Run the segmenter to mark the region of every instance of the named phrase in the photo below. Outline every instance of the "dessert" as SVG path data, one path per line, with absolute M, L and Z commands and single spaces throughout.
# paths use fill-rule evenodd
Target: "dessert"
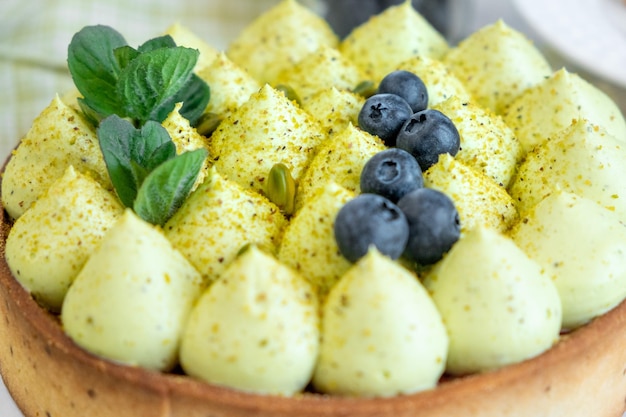
M 54 98 L 6 164 L 2 185 L 5 255 L 0 283 L 3 304 L 1 368 L 8 386 L 27 416 L 42 415 L 264 415 L 450 415 L 471 412 L 477 415 L 616 415 L 623 411 L 626 293 L 620 196 L 626 123 L 616 106 L 598 90 L 564 69 L 552 73 L 531 43 L 499 21 L 451 48 L 407 3 L 388 9 L 339 42 L 323 21 L 292 0 L 286 0 L 250 25 L 224 54 L 213 50 L 179 26 L 133 50 L 111 28 L 93 27 L 80 32 L 70 46 L 70 67 L 80 93 Z M 382 197 L 361 192 L 363 167 L 395 142 L 370 133 L 358 112 L 387 105 L 389 101 L 371 102 L 351 89 L 364 79 L 376 85 L 396 68 L 422 76 L 428 97 L 399 127 L 397 149 L 415 141 L 413 127 L 426 121 L 446 125 L 445 148 L 423 173 L 423 186 L 397 197 L 398 211 Z M 357 200 L 368 210 L 382 202 L 385 208 L 373 228 L 347 239 L 348 243 L 381 232 L 390 212 L 408 228 L 408 237 L 399 232 L 392 256 L 376 245 L 347 257 L 339 244 L 338 223 L 354 219 L 339 214 Z M 109 85 L 87 85 L 81 71 L 102 71 L 102 65 L 89 65 L 82 42 L 94 34 L 107 37 L 115 52 L 97 57 L 121 68 L 100 75 Z M 450 242 L 429 245 L 415 238 L 417 219 L 421 225 L 454 232 Z M 433 202 L 438 209 L 429 222 L 416 207 Z M 599 226 L 574 233 L 581 220 Z M 217 101 L 206 100 L 205 76 Z M 424 246 L 437 247 L 435 255 L 421 256 Z M 504 72 L 499 69 L 513 57 L 517 65 Z M 567 250 L 578 239 L 584 239 L 587 246 Z M 391 33 L 388 22 L 400 22 Z M 95 232 L 85 226 L 97 220 Z M 380 44 L 391 45 L 383 56 Z

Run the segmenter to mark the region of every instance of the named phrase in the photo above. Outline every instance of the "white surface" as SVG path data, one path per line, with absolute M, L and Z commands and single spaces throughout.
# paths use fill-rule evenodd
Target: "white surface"
M 618 0 L 512 0 L 520 13 L 543 40 L 562 55 L 585 70 L 620 86 L 626 88 L 626 19 L 626 7 Z
M 23 414 L 19 410 L 12 399 L 7 390 L 0 376 L 0 417 L 23 417 Z

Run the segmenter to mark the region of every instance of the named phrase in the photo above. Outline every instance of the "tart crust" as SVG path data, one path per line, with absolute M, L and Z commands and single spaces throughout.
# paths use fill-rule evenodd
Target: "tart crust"
M 27 291 L 12 276 L 4 257 L 5 241 L 11 225 L 3 209 L 0 214 L 0 312 L 0 371 L 9 391 L 26 417 L 241 417 L 253 415 L 259 417 L 338 417 L 342 416 L 361 417 L 448 417 L 454 415 L 481 417 L 575 416 L 620 417 L 626 406 L 626 301 L 589 324 L 562 338 L 553 348 L 535 358 L 491 372 L 442 381 L 436 389 L 411 395 L 370 399 L 345 398 L 306 393 L 292 398 L 257 395 L 211 385 L 185 376 L 160 373 L 114 363 L 94 356 L 74 344 L 64 333 L 57 318 L 38 306 Z

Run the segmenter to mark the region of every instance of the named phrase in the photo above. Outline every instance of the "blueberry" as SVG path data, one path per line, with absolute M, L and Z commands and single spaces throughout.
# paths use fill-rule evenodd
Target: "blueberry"
M 397 136 L 396 146 L 409 152 L 415 157 L 423 172 L 437 162 L 440 154 L 448 153 L 453 156 L 460 150 L 460 135 L 453 122 L 445 114 L 433 109 L 428 109 L 412 115 L 401 128 Z
M 405 253 L 409 257 L 421 265 L 429 265 L 437 262 L 448 252 L 460 236 L 460 222 L 458 212 L 453 202 L 446 194 L 430 188 L 421 188 L 406 195 L 398 202 L 398 206 L 406 216 L 409 226 L 409 238 Z
M 335 239 L 343 256 L 351 262 L 355 262 L 367 253 L 371 245 L 375 246 L 379 252 L 393 259 L 398 259 L 403 253 L 410 234 L 406 217 L 396 205 L 382 196 L 366 193 L 358 196 L 351 200 L 342 207 L 337 215 L 334 226 Z
M 366 162 L 362 170 L 360 178 L 360 188 L 362 193 L 374 193 L 385 197 L 395 203 L 403 196 L 409 192 L 419 188 L 423 187 L 423 179 L 421 169 L 415 158 L 407 152 L 398 148 L 390 148 L 376 154 Z
M 378 87 L 378 93 L 388 93 L 395 94 L 403 98 L 410 106 L 414 113 L 426 109 L 428 104 L 428 92 L 424 83 L 420 77 L 413 73 L 405 70 L 398 70 L 390 73 L 382 79 Z
M 375 94 L 367 99 L 360 111 L 358 118 L 359 127 L 365 131 L 381 138 L 387 146 L 394 146 L 398 132 L 405 122 L 410 118 L 413 113 L 408 103 L 402 98 L 394 94 Z

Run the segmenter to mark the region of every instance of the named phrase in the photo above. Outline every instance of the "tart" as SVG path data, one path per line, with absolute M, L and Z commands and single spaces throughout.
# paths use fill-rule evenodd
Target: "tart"
M 184 116 L 192 112 L 178 104 L 148 129 L 167 131 L 174 144 L 164 143 L 159 154 L 185 155 L 198 174 L 185 182 L 190 196 L 166 218 L 144 201 L 133 206 L 95 145 L 89 119 L 100 110 L 89 97 L 55 98 L 5 166 L 1 226 L 0 303 L 0 368 L 7 387 L 26 416 L 356 416 L 541 415 L 620 416 L 626 390 L 626 284 L 623 270 L 626 236 L 621 219 L 626 212 L 620 198 L 626 124 L 615 104 L 584 81 L 563 69 L 552 73 L 540 54 L 501 21 L 485 28 L 452 49 L 406 2 L 368 21 L 340 44 L 325 24 L 290 0 L 286 0 L 244 31 L 224 55 L 175 25 L 169 35 L 201 51 L 203 59 L 186 61 L 196 74 L 191 84 L 210 79 L 215 97 L 206 108 L 222 120 L 207 133 L 196 113 L 197 131 Z M 348 89 L 366 77 L 375 84 L 396 67 L 422 75 L 429 88 L 429 106 L 447 115 L 460 130 L 462 150 L 456 155 L 443 154 L 424 174 L 424 185 L 451 197 L 461 218 L 461 239 L 435 265 L 416 268 L 409 260 L 393 261 L 372 248 L 353 265 L 335 247 L 332 225 L 340 208 L 359 193 L 358 173 L 366 160 L 386 147 L 380 139 L 357 127 L 355 116 L 364 99 Z M 129 67 L 154 49 L 170 47 L 163 37 L 121 56 Z M 70 218 L 66 232 L 42 244 L 39 232 Z M 122 132 L 125 121 L 118 116 L 101 120 L 98 135 L 106 135 L 111 125 Z M 43 132 L 73 148 L 47 148 L 35 140 Z M 267 185 L 277 176 L 287 184 L 279 192 Z M 46 123 L 49 115 L 60 115 L 61 123 L 48 130 Z M 576 232 L 577 224 L 594 221 L 594 228 Z M 278 91 L 286 83 L 299 97 Z M 387 30 L 392 21 L 404 37 Z M 120 340 L 111 329 L 126 327 Z M 115 281 L 116 276 L 129 275 L 129 282 Z M 221 337 L 222 329 L 238 329 Z M 504 49 L 514 61 L 501 58 Z M 112 292 L 122 282 L 123 293 Z
M 626 354 L 623 347 L 626 343 L 626 302 L 583 327 L 562 338 L 556 346 L 535 358 L 490 372 L 441 381 L 436 389 L 414 394 L 385 398 L 355 398 L 310 394 L 287 397 L 257 395 L 209 384 L 182 375 L 168 374 L 118 364 L 92 355 L 72 342 L 63 331 L 56 317 L 42 309 L 12 276 L 5 261 L 0 264 L 0 287 L 2 318 L 0 326 L 2 375 L 7 387 L 25 416 L 80 416 L 89 415 L 101 417 L 178 416 L 244 416 L 255 415 L 267 417 L 290 416 L 437 416 L 460 415 L 491 416 L 568 415 L 608 417 L 619 417 L 624 410 L 624 393 L 626 389 Z M 5 240 L 10 223 L 3 214 L 2 240 Z

